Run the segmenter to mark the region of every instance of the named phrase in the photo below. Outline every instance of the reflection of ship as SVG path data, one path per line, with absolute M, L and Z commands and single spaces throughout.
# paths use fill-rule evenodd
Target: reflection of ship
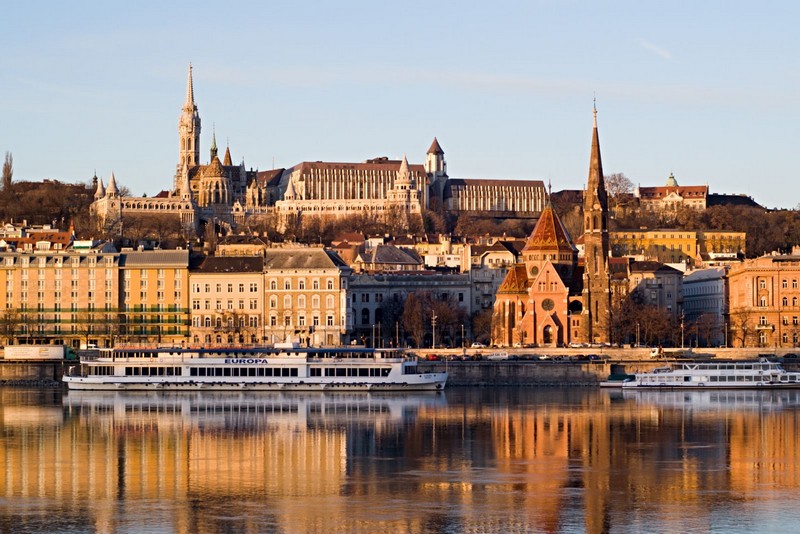
M 638 405 L 652 405 L 658 407 L 696 410 L 705 411 L 777 411 L 789 408 L 794 409 L 800 405 L 800 390 L 791 390 L 787 389 L 777 390 L 662 390 L 634 391 L 623 389 L 623 397 L 627 400 L 635 400 Z
M 277 424 L 304 425 L 312 423 L 374 422 L 381 420 L 398 422 L 413 416 L 421 409 L 446 406 L 444 393 L 432 392 L 411 394 L 341 393 L 334 394 L 314 393 L 280 393 L 204 391 L 200 392 L 70 391 L 63 399 L 64 409 L 71 414 L 101 419 L 109 419 L 129 426 L 132 422 L 147 422 L 161 425 L 180 424 L 197 425 L 206 428 L 260 428 Z
M 668 367 L 659 368 L 647 373 L 637 373 L 634 379 L 622 382 L 622 389 L 666 388 L 683 389 L 691 388 L 712 389 L 767 389 L 800 388 L 800 373 L 785 371 L 780 364 L 763 359 L 756 361 L 677 362 Z
M 70 367 L 62 379 L 70 389 L 87 390 L 201 390 L 330 391 L 394 391 L 439 390 L 444 388 L 447 378 L 447 372 L 420 372 L 416 360 L 405 356 L 401 350 L 364 348 L 299 348 L 290 345 L 271 348 L 259 347 L 203 348 L 157 347 L 121 347 L 100 350 L 99 355 L 82 359 L 80 365 Z

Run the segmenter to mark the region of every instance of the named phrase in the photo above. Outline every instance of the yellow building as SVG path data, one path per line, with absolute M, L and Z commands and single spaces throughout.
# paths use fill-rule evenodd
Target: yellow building
M 120 254 L 120 272 L 119 277 L 122 282 L 120 297 L 119 335 L 124 342 L 139 342 L 180 343 L 188 340 L 189 330 L 189 309 L 188 276 L 189 254 L 187 250 L 158 250 L 156 251 L 128 251 Z
M 746 233 L 742 232 L 711 232 L 670 229 L 656 229 L 652 230 L 622 230 L 610 233 L 611 248 L 613 256 L 633 256 L 648 260 L 653 260 L 665 263 L 685 263 L 692 266 L 700 266 L 704 264 L 737 261 L 737 255 L 745 252 Z
M 109 244 L 78 241 L 69 250 L 49 250 L 0 253 L 0 284 L 5 290 L 0 292 L 0 337 L 5 344 L 53 342 L 77 347 L 91 343 L 102 345 L 109 344 L 117 330 L 119 306 L 118 275 L 120 256 Z

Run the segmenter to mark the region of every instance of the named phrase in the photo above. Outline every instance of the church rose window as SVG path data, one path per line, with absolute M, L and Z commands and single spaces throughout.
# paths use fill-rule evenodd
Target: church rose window
M 554 309 L 554 301 L 548 298 L 543 300 L 541 305 L 543 310 L 548 311 L 550 311 Z

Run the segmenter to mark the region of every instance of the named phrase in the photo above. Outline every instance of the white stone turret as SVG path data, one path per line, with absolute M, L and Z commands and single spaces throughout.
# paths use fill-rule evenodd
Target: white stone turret
M 95 193 L 94 196 L 95 199 L 99 199 L 104 197 L 106 193 L 106 192 L 102 179 L 103 178 L 99 178 L 97 182 L 97 188 Z
M 118 194 L 118 189 L 115 180 L 115 176 L 112 170 L 108 185 L 106 189 L 106 197 L 116 197 Z

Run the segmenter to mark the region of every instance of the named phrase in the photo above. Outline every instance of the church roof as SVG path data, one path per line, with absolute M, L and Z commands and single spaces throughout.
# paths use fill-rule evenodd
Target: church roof
M 112 170 L 111 174 L 106 192 L 107 195 L 115 195 L 119 192 L 118 191 L 116 184 L 115 177 L 113 172 Z
M 265 270 L 296 269 L 326 269 L 346 267 L 344 263 L 335 252 L 329 251 L 316 247 L 301 247 L 303 248 L 283 249 L 270 249 L 266 251 L 265 264 Z
M 572 252 L 576 250 L 568 233 L 562 224 L 558 216 L 552 208 L 552 205 L 548 202 L 541 214 L 538 221 L 526 243 L 523 251 L 536 250 L 562 250 Z
M 225 176 L 225 171 L 218 157 L 215 156 L 209 165 L 205 167 L 203 174 L 205 176 L 214 177 L 218 177 Z
M 232 166 L 232 161 L 229 147 L 226 147 L 226 150 L 224 156 L 223 165 L 228 166 Z
M 429 154 L 443 155 L 445 153 L 444 152 L 440 146 L 436 137 L 434 137 L 433 141 L 429 148 L 427 152 Z
M 530 282 L 527 273 L 526 268 L 524 264 L 516 264 L 511 268 L 510 268 L 505 278 L 498 289 L 496 293 L 526 293 Z
M 104 197 L 106 193 L 105 188 L 103 184 L 102 178 L 99 178 L 97 184 L 98 182 L 97 188 L 95 194 L 95 198 L 100 198 Z

